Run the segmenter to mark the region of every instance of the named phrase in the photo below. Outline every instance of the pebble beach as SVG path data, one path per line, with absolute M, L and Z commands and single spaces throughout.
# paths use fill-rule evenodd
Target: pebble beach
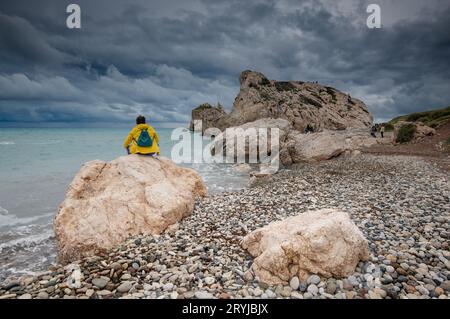
M 355 157 L 342 157 L 318 163 L 297 164 L 240 191 L 215 194 L 198 201 L 192 214 L 159 236 L 136 236 L 109 252 L 78 261 L 74 267 L 79 267 L 81 274 L 79 286 L 73 287 L 70 267 L 59 265 L 53 266 L 47 271 L 36 275 L 8 279 L 0 284 L 0 299 L 16 298 L 23 299 L 88 299 L 133 298 L 166 299 L 214 298 L 229 299 L 253 298 L 336 299 L 426 299 L 431 298 L 446 299 L 450 298 L 450 175 L 420 157 L 361 154 Z M 354 274 L 346 278 L 324 278 L 312 274 L 305 282 L 294 276 L 286 285 L 271 286 L 261 282 L 253 274 L 251 268 L 253 258 L 241 247 L 241 239 L 250 232 L 273 222 L 310 210 L 336 208 L 347 212 L 369 242 L 370 260 L 358 264 Z

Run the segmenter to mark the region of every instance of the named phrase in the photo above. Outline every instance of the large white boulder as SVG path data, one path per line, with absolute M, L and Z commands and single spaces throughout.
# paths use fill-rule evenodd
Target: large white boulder
M 242 246 L 255 258 L 252 267 L 255 274 L 261 281 L 270 284 L 287 284 L 292 277 L 296 276 L 305 281 L 310 274 L 316 274 L 326 277 L 347 277 L 353 273 L 357 264 L 361 260 L 367 260 L 369 256 L 368 243 L 359 229 L 351 220 L 347 213 L 332 209 L 325 209 L 316 211 L 309 211 L 268 225 L 252 232 L 243 239 Z
M 284 143 L 282 143 L 281 150 L 282 148 L 281 156 L 283 164 L 297 163 L 297 162 L 325 160 L 338 156 L 345 152 L 358 150 L 379 143 L 381 140 L 371 137 L 368 130 L 348 129 L 335 131 L 327 130 L 320 132 L 308 134 L 303 134 L 294 130 L 290 131 Z
M 201 178 L 194 170 L 177 166 L 170 160 L 163 158 L 156 159 L 148 156 L 136 155 L 131 155 L 118 158 L 109 163 L 97 160 L 85 163 L 70 185 L 65 198 L 60 207 L 54 222 L 54 227 L 58 244 L 60 261 L 66 263 L 113 247 L 122 242 L 130 236 L 140 234 L 158 234 L 184 217 L 192 213 L 196 197 L 206 195 L 206 189 Z
M 279 118 L 263 118 L 235 127 L 231 127 L 226 129 L 220 134 L 215 137 L 211 151 L 213 155 L 222 154 L 228 158 L 234 160 L 241 159 L 246 162 L 249 162 L 249 156 L 251 153 L 258 162 L 264 162 L 264 158 L 259 158 L 271 154 L 272 146 L 272 136 L 275 143 L 272 148 L 276 151 L 279 151 L 280 143 L 286 139 L 287 135 L 292 128 L 291 124 L 287 120 Z M 278 129 L 278 140 L 276 137 L 274 129 Z

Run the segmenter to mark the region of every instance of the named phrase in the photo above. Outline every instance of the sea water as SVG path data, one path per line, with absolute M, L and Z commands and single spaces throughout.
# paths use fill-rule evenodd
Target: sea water
M 0 281 L 11 275 L 18 275 L 45 270 L 48 266 L 56 262 L 56 243 L 53 230 L 53 220 L 59 205 L 63 200 L 68 186 L 83 163 L 95 159 L 108 161 L 126 154 L 121 145 L 129 130 L 125 128 L 0 128 Z M 201 175 L 210 193 L 238 190 L 246 185 L 247 177 L 233 170 L 232 165 L 222 164 L 191 164 L 187 163 L 182 165 L 193 168 Z M 179 142 L 171 140 L 172 129 L 158 129 L 161 151 L 161 155 L 170 158 L 172 146 Z M 203 146 L 210 142 L 205 140 Z

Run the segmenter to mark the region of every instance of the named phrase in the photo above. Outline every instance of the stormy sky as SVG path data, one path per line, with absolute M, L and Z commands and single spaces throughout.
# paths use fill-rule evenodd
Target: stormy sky
M 450 105 L 450 1 L 446 0 L 382 0 L 359 1 L 229 0 L 93 1 L 74 0 L 70 1 L 16 1 L 0 1 L 0 124 L 47 123 L 129 123 L 140 113 L 151 117 L 158 126 L 184 125 L 190 118 L 190 110 L 201 103 L 222 104 L 229 110 L 239 90 L 238 76 L 241 71 L 248 69 L 260 71 L 270 79 L 314 81 L 340 89 L 365 102 L 378 122 L 402 114 Z M 67 29 L 65 8 L 72 2 L 81 6 L 81 29 Z M 366 8 L 369 3 L 377 3 L 381 7 L 382 29 L 368 29 Z

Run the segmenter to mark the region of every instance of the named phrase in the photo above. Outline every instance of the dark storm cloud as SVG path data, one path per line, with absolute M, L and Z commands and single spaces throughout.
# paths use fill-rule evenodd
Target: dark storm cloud
M 191 109 L 202 102 L 218 103 L 230 107 L 238 91 L 238 74 L 246 68 L 263 72 L 270 78 L 318 81 L 341 89 L 363 100 L 378 119 L 387 119 L 396 115 L 450 104 L 450 35 L 450 6 L 448 2 L 437 0 L 424 3 L 417 1 L 381 1 L 383 29 L 371 31 L 365 26 L 367 1 L 236 1 L 164 1 L 17 1 L 0 4 L 0 121 L 19 121 L 26 118 L 32 121 L 129 121 L 138 113 L 150 114 L 158 122 L 185 122 L 189 120 Z M 65 27 L 65 7 L 72 2 L 80 4 L 82 11 L 82 30 L 70 30 Z

